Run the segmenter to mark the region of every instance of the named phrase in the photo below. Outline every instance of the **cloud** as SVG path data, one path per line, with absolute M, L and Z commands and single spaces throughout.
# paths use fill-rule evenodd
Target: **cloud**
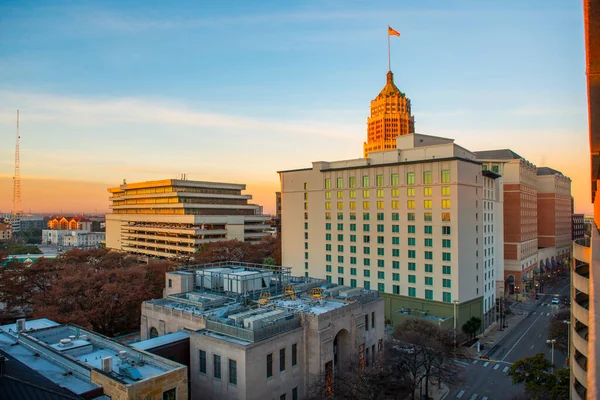
M 0 90 L 0 107 L 7 109 L 15 108 L 19 105 L 24 108 L 29 122 L 58 122 L 74 124 L 81 126 L 109 126 L 115 123 L 123 124 L 128 123 L 176 126 L 215 128 L 224 130 L 274 132 L 280 135 L 308 135 L 342 139 L 347 137 L 353 126 L 314 120 L 295 120 L 261 119 L 241 115 L 229 114 L 191 108 L 184 104 L 165 99 L 117 98 L 93 98 L 60 96 L 51 94 L 4 91 Z M 14 121 L 14 113 L 0 113 L 0 121 L 9 124 Z

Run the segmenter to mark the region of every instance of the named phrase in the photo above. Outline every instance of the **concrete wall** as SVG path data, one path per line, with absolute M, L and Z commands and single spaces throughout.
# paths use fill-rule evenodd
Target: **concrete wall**
M 170 333 L 176 332 L 182 329 L 196 330 L 205 328 L 206 324 L 204 316 L 201 316 L 166 307 L 154 305 L 148 301 L 142 304 L 141 326 L 140 331 L 141 340 L 145 340 L 149 338 L 149 332 L 152 327 L 156 328 L 160 336 Z

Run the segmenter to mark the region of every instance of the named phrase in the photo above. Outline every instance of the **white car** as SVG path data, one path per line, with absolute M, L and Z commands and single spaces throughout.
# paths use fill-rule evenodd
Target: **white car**
M 558 306 L 559 302 L 559 297 L 554 297 L 551 302 L 553 304 L 557 304 Z

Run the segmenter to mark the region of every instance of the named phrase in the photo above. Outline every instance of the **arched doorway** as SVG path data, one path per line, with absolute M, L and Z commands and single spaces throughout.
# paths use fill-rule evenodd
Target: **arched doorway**
M 334 369 L 335 373 L 339 372 L 341 368 L 348 368 L 350 360 L 350 340 L 351 340 L 349 332 L 345 329 L 341 329 L 336 335 L 333 342 L 333 355 Z
M 152 327 L 151 327 L 149 331 L 149 338 L 151 339 L 159 336 L 159 334 L 156 328 Z

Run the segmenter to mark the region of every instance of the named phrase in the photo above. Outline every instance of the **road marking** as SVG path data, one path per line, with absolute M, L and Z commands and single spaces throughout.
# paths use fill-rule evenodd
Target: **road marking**
M 488 398 L 489 397 L 485 396 L 484 397 L 483 396 L 481 400 L 488 400 Z
M 535 311 L 531 314 L 535 315 L 537 313 Z
M 483 367 L 487 367 L 490 363 L 491 362 L 485 362 L 483 365 Z
M 473 360 L 472 364 L 477 364 L 478 360 Z
M 530 349 L 533 349 L 534 347 L 534 345 L 532 345 Z
M 501 366 L 498 364 L 496 364 L 493 369 L 496 370 Z
M 551 313 L 546 313 L 546 316 L 549 316 L 550 314 Z
M 463 394 L 464 396 L 465 391 L 463 390 L 461 390 L 456 396 L 456 398 L 462 398 Z
M 541 337 L 541 333 L 537 336 L 540 337 Z
M 521 336 L 517 341 L 510 349 L 500 361 L 504 361 L 504 360 L 522 339 L 527 333 L 534 325 L 541 316 L 541 315 L 536 318 L 536 319 L 529 327 Z
M 477 394 L 473 394 L 469 399 L 470 400 L 475 400 L 477 398 Z
M 506 373 L 509 369 L 508 365 L 507 367 L 506 365 L 503 369 L 503 373 Z
M 468 363 L 463 361 L 457 360 L 455 358 L 454 362 L 461 365 L 466 366 L 468 366 Z

